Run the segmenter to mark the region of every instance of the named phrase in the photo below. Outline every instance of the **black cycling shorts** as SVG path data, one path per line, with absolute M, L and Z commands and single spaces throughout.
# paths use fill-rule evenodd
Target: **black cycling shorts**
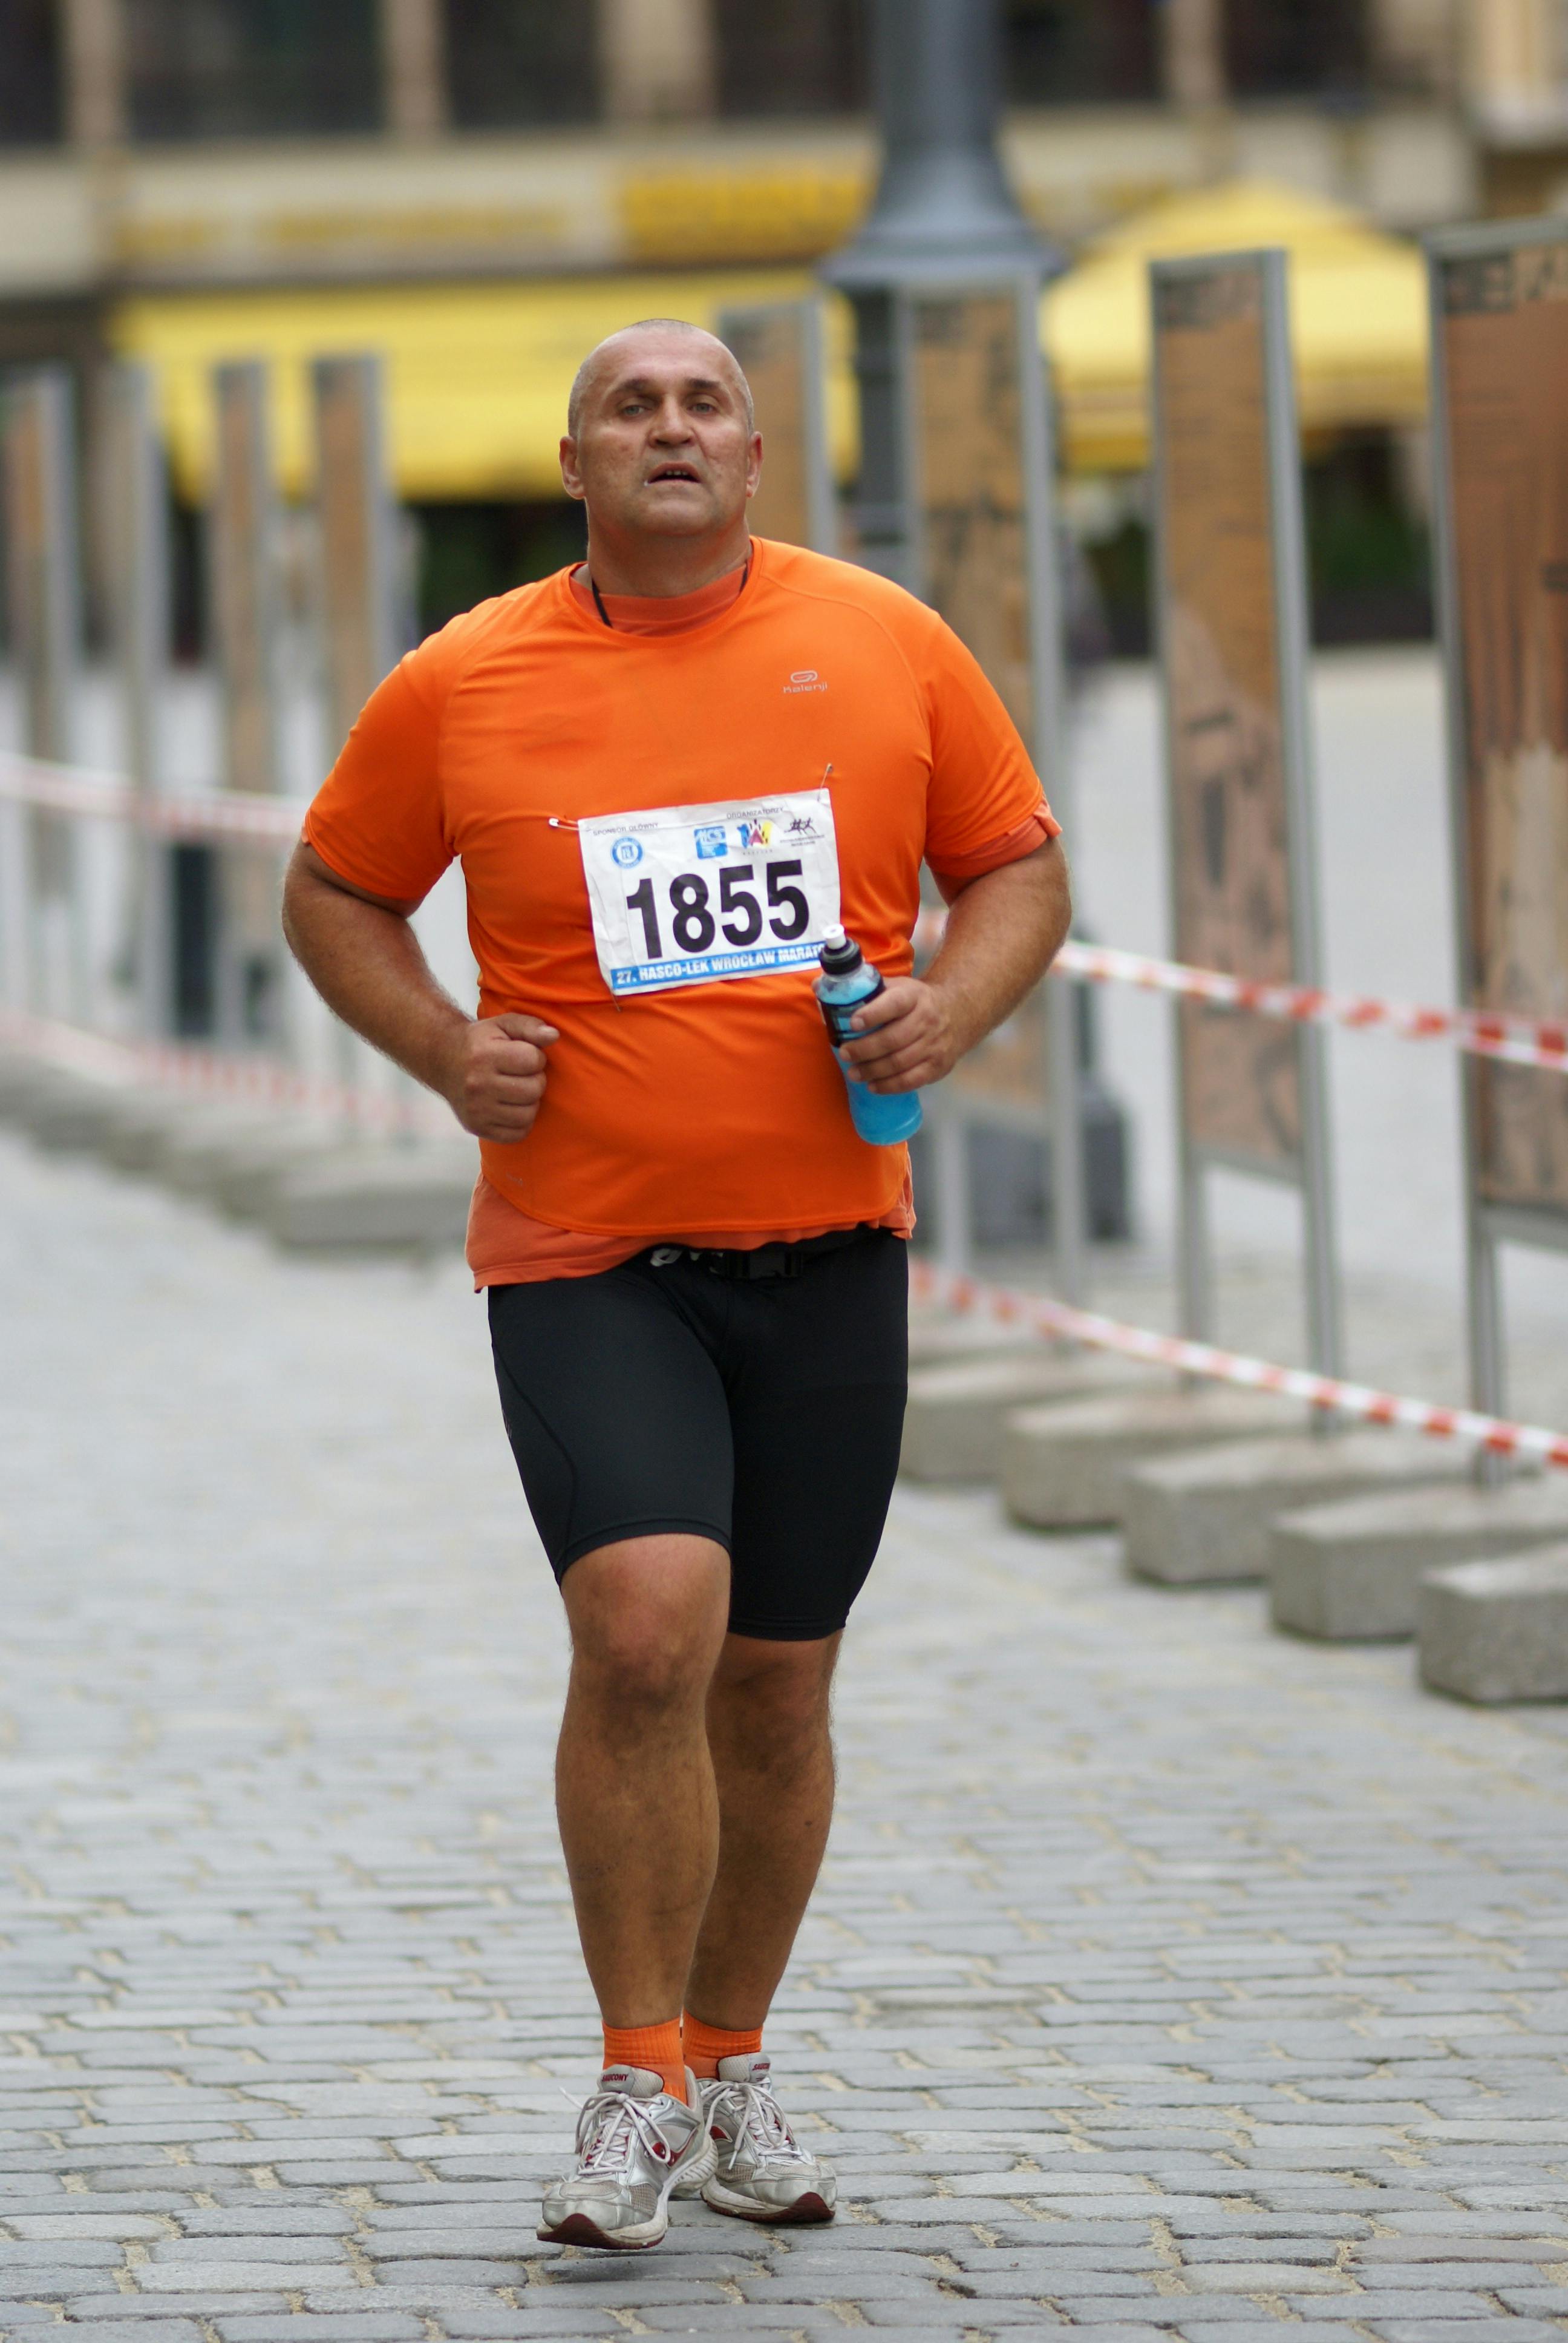
M 558 1581 L 575 1560 L 600 1546 L 639 1536 L 679 1532 L 714 1540 L 731 1555 L 730 1632 L 779 1640 L 819 1639 L 840 1629 L 875 1558 L 897 1470 L 907 1389 L 907 1243 L 890 1232 L 865 1230 L 838 1249 L 799 1257 L 797 1273 L 745 1280 L 719 1274 L 688 1253 L 655 1267 L 651 1250 L 598 1275 L 489 1288 L 490 1325 L 503 1415 L 533 1517 Z

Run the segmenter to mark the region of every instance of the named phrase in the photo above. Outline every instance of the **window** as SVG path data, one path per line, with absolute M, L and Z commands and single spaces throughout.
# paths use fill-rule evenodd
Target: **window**
M 580 122 L 594 118 L 598 111 L 595 10 L 588 0 L 444 0 L 448 85 L 453 122 L 461 126 L 478 128 Z
M 1159 13 L 1153 0 L 1006 0 L 1004 14 L 1004 87 L 1009 104 L 1024 106 L 1084 103 L 1123 103 L 1155 100 L 1160 96 Z
M 61 76 L 54 0 L 0 0 L 0 146 L 10 146 L 57 142 L 62 135 Z
M 869 105 L 869 37 L 864 0 L 717 0 L 716 14 L 720 112 L 732 116 L 803 116 L 843 115 L 862 109 Z
M 1226 10 L 1226 65 L 1232 94 L 1238 97 L 1353 97 L 1365 88 L 1368 65 L 1365 0 L 1228 0 Z
M 376 0 L 126 0 L 129 101 L 134 135 L 147 139 L 197 139 L 333 134 L 377 128 L 382 116 Z

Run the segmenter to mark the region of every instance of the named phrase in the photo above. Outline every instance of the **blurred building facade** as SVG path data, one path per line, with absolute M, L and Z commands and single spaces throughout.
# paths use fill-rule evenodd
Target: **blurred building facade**
M 149 289 L 808 260 L 839 240 L 865 200 L 873 164 L 860 0 L 0 0 L 0 360 L 93 339 L 106 302 Z M 1383 225 L 1412 229 L 1476 210 L 1538 208 L 1568 198 L 1568 0 L 1005 0 L 1010 159 L 1026 204 L 1068 246 L 1135 205 L 1231 171 L 1260 171 L 1352 202 Z
M 220 307 L 235 349 L 270 349 L 278 327 L 265 302 L 282 292 L 329 312 L 334 296 L 393 295 L 427 342 L 432 288 L 566 287 L 623 279 L 646 308 L 648 274 L 678 270 L 689 300 L 696 272 L 799 271 L 845 238 L 869 196 L 876 172 L 864 0 L 0 0 L 0 366 L 70 357 L 91 383 L 112 347 L 146 347 L 149 318 Z M 1382 226 L 1408 232 L 1480 213 L 1568 206 L 1568 0 L 1004 0 L 1008 162 L 1023 202 L 1068 250 L 1141 206 L 1235 175 L 1262 176 L 1352 205 Z M 425 622 L 564 557 L 576 512 L 539 499 L 547 488 L 499 481 L 489 488 L 404 485 L 421 512 Z M 1314 501 L 1330 561 L 1342 537 L 1364 568 L 1369 520 L 1406 506 L 1388 438 L 1339 450 Z M 1141 624 L 1143 531 L 1135 518 L 1109 535 L 1097 556 L 1132 648 Z M 1399 543 L 1379 570 L 1413 578 L 1424 568 L 1420 538 L 1396 513 Z M 320 332 L 366 338 L 357 323 L 326 315 Z M 535 435 L 548 457 L 558 399 Z M 1425 591 L 1399 587 L 1422 626 Z

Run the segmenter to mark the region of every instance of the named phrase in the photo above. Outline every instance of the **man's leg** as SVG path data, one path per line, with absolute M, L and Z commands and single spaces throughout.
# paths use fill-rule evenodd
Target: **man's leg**
M 717 1790 L 719 1823 L 718 1864 L 686 1986 L 685 2008 L 707 2026 L 739 2032 L 762 2027 L 821 1865 L 833 1808 L 834 1766 L 829 1728 L 829 1694 L 840 1635 L 803 1643 L 727 1635 L 707 1696 L 707 1735 Z
M 558 1752 L 557 1793 L 560 1827 L 584 1956 L 607 2027 L 657 2026 L 677 2017 L 714 1877 L 719 1842 L 719 1808 L 705 1718 L 709 1689 L 724 1647 L 729 1590 L 729 1558 L 717 1542 L 673 1534 L 638 1538 L 593 1550 L 568 1568 L 561 1585 L 573 1641 L 571 1675 Z

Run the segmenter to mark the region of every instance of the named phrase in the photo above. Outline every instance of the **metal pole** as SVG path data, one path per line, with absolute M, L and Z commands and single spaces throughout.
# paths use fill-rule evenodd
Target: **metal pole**
M 802 361 L 804 393 L 802 417 L 802 458 L 806 478 L 809 541 L 812 550 L 833 557 L 840 552 L 839 519 L 829 435 L 827 398 L 827 359 L 821 299 L 813 297 L 802 304 Z
M 1318 856 L 1306 672 L 1310 635 L 1299 439 L 1291 347 L 1285 256 L 1282 250 L 1262 255 L 1262 326 L 1277 669 L 1288 835 L 1288 864 L 1295 981 L 1312 987 L 1322 984 L 1322 969 L 1317 885 Z M 1302 1121 L 1302 1168 L 1306 1317 L 1310 1363 L 1323 1376 L 1339 1377 L 1343 1369 L 1334 1222 L 1328 1072 L 1322 1030 L 1302 1025 L 1297 1033 Z
M 931 1157 L 937 1207 L 937 1250 L 940 1265 L 951 1274 L 967 1275 L 972 1268 L 973 1205 L 967 1126 L 960 1100 L 940 1090 L 930 1094 Z
M 1211 1341 L 1214 1332 L 1212 1263 L 1204 1167 L 1188 1135 L 1186 1090 L 1189 1072 L 1184 1004 L 1178 1001 L 1170 1009 L 1175 1057 L 1178 1190 L 1176 1231 L 1178 1330 L 1188 1340 Z M 1149 438 L 1152 518 L 1150 598 L 1151 645 L 1157 676 L 1167 677 L 1171 648 L 1165 639 L 1164 616 L 1171 600 L 1163 430 L 1161 427 L 1158 279 L 1151 273 L 1149 283 L 1151 367 Z M 1165 799 L 1169 923 L 1172 947 L 1180 932 L 1180 842 L 1175 779 L 1178 759 L 1173 696 L 1167 683 L 1161 695 L 1166 774 Z
M 1033 269 L 1020 278 L 1017 294 L 1033 757 L 1065 835 L 1072 835 L 1072 793 L 1065 720 L 1066 700 L 1063 621 L 1056 528 L 1054 407 L 1040 349 L 1039 318 L 1040 277 Z M 1063 1300 L 1079 1306 L 1087 1298 L 1088 1236 L 1077 1002 L 1071 984 L 1047 980 L 1045 996 L 1054 1246 L 1058 1291 Z
M 884 145 L 881 176 L 871 212 L 849 245 L 824 263 L 822 277 L 849 296 L 855 317 L 862 458 L 854 511 L 857 559 L 884 575 L 907 584 L 901 483 L 908 470 L 896 375 L 895 290 L 924 280 L 1010 275 L 1022 266 L 1050 274 L 1060 263 L 1022 214 L 1008 185 L 996 146 L 1001 96 L 999 0 L 874 0 L 872 21 L 875 102 Z

